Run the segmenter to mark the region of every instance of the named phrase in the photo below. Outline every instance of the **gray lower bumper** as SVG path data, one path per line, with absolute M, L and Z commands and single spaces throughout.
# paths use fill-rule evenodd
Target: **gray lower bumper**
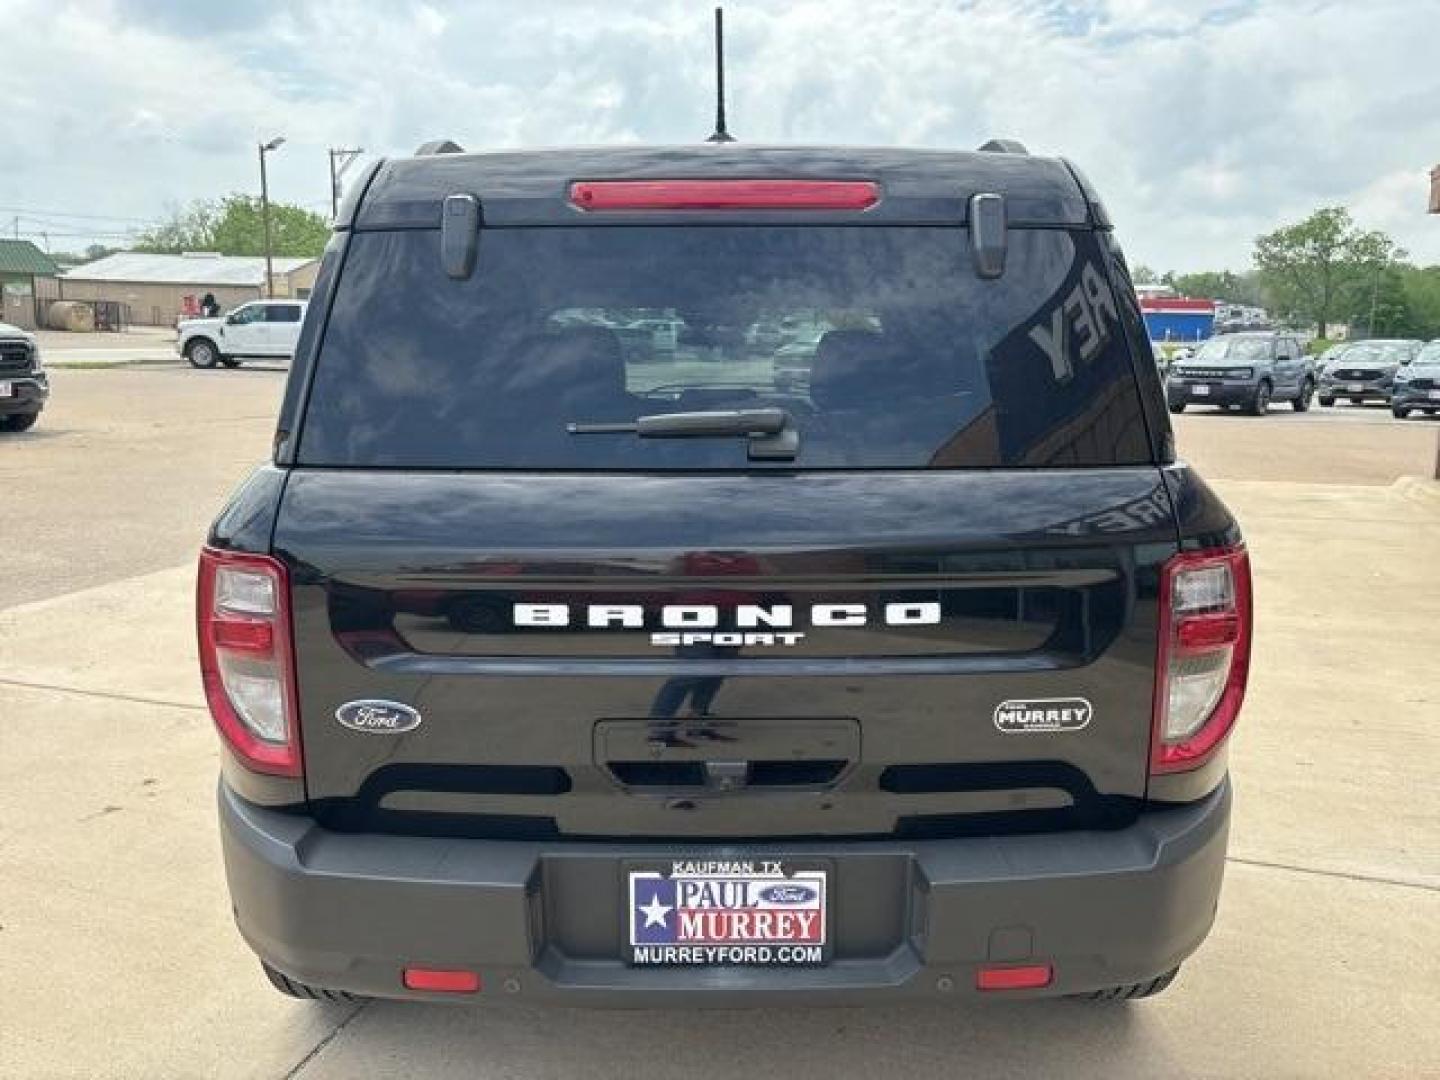
M 480 971 L 483 992 L 463 1000 L 503 999 L 608 1006 L 831 1004 L 938 998 L 972 993 L 981 963 L 1053 963 L 1055 979 L 1045 990 L 1012 992 L 1023 997 L 1073 993 L 1145 980 L 1173 968 L 1198 947 L 1212 924 L 1222 877 L 1231 799 L 1228 782 L 1199 803 L 1145 813 L 1125 830 L 912 842 L 872 841 L 722 845 L 647 845 L 469 840 L 340 834 L 319 829 L 311 820 L 254 807 L 220 785 L 220 818 L 226 866 L 237 923 L 248 942 L 269 965 L 304 983 L 378 997 L 453 998 L 403 989 L 400 972 L 406 964 Z M 833 860 L 832 917 L 835 959 L 823 968 L 630 968 L 619 960 L 622 926 L 621 863 L 628 858 L 821 857 Z
M 0 398 L 0 415 L 40 412 L 49 396 L 48 380 L 30 375 L 8 377 L 0 372 L 0 381 L 11 383 L 11 393 Z

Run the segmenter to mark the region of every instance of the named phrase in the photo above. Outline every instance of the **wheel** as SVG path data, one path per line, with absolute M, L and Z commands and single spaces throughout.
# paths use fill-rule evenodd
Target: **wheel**
M 1314 391 L 1314 385 L 1311 380 L 1307 379 L 1302 382 L 1299 394 L 1292 402 L 1293 411 L 1304 413 L 1309 410 Z
M 1362 406 L 1364 403 L 1363 399 L 1359 398 L 1353 398 L 1353 397 L 1349 399 L 1349 403 L 1353 406 Z
M 1409 416 L 1411 409 L 1401 406 L 1392 406 L 1391 410 L 1393 418 L 1400 419 L 1405 419 Z
M 213 369 L 221 358 L 219 351 L 213 342 L 204 338 L 196 338 L 186 345 L 185 355 L 193 367 L 200 369 Z
M 1268 412 L 1269 407 L 1274 390 L 1268 382 L 1262 381 L 1257 387 L 1248 409 L 1253 415 L 1262 416 Z
M 1318 398 L 1318 402 L 1320 406 L 1328 408 L 1333 406 L 1335 401 L 1334 397 L 1320 394 Z
M 1178 967 L 1153 979 L 1143 982 L 1107 988 L 1086 994 L 1072 995 L 1080 1000 L 1095 1001 L 1127 1001 L 1151 997 L 1159 994 L 1171 985 L 1179 971 Z
M 13 414 L 0 418 L 0 429 L 12 432 L 23 432 L 33 427 L 38 420 L 39 412 Z
M 1168 404 L 1169 411 L 1173 414 L 1179 414 L 1184 412 L 1187 405 L 1187 401 L 1177 401 L 1171 400 Z
M 293 998 L 338 1003 L 358 1004 L 368 999 L 346 992 L 311 986 L 291 979 L 262 961 L 261 966 L 271 984 L 281 993 Z
M 222 356 L 219 361 L 227 368 L 233 369 L 239 367 L 242 361 L 239 358 L 226 356 Z

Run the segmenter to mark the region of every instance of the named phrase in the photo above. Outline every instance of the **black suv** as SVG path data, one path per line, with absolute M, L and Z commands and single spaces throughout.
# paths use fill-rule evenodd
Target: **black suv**
M 1251 640 L 1250 571 L 1237 523 L 1191 468 L 1176 459 L 1161 384 L 1106 210 L 1073 167 L 1006 147 L 1003 152 L 705 147 L 426 155 L 376 164 L 343 210 L 325 257 L 281 408 L 273 460 L 244 483 L 214 524 L 199 564 L 198 625 L 204 688 L 225 749 L 218 806 L 236 921 L 276 986 L 289 994 L 667 1005 L 928 1000 L 978 993 L 1139 997 L 1163 989 L 1211 928 L 1223 873 L 1230 806 L 1225 747 L 1244 695 Z M 812 355 L 778 364 L 785 326 L 819 330 Z
M 24 432 L 35 424 L 49 396 L 48 378 L 42 365 L 39 348 L 34 336 L 10 324 L 0 323 L 0 431 Z
M 1179 414 L 1190 404 L 1214 405 L 1224 408 L 1239 407 L 1255 415 L 1264 415 L 1273 401 L 1289 401 L 1297 412 L 1308 411 L 1317 385 L 1313 361 L 1306 355 L 1295 337 L 1269 331 L 1220 334 L 1206 341 L 1193 355 L 1169 368 L 1166 390 L 1170 411 Z

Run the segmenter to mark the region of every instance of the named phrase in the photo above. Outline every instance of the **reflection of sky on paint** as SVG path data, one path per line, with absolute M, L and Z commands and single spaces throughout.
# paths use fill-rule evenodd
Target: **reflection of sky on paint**
M 1252 236 L 1323 204 L 1349 203 L 1366 226 L 1385 228 L 1420 261 L 1440 262 L 1440 230 L 1423 213 L 1427 170 L 1440 154 L 1440 69 L 1424 27 L 1440 24 L 1440 1 L 1234 0 L 972 0 L 887 6 L 853 0 L 749 0 L 728 11 L 732 129 L 748 141 L 974 146 L 993 134 L 1021 138 L 1040 151 L 1063 153 L 1085 166 L 1111 206 L 1133 260 L 1180 269 L 1245 264 Z M 116 0 L 107 7 L 73 0 L 12 0 L 5 6 L 10 48 L 0 78 L 0 140 L 9 155 L 0 180 L 0 222 L 20 209 L 154 219 L 170 204 L 255 186 L 254 142 L 281 132 L 291 140 L 270 162 L 276 197 L 323 209 L 328 206 L 326 147 L 349 145 L 397 155 L 439 135 L 476 147 L 699 140 L 710 129 L 709 6 L 678 2 L 428 3 L 337 0 L 285 7 L 253 1 L 198 6 L 183 0 Z M 123 226 L 31 214 L 22 230 L 48 229 L 57 248 L 67 232 Z

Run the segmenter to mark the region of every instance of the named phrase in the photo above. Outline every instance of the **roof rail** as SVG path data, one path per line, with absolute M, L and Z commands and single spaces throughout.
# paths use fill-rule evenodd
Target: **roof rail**
M 1024 144 L 1017 140 L 1004 138 L 992 138 L 978 148 L 978 152 L 1006 153 L 1028 155 L 1028 151 Z
M 428 156 L 440 154 L 447 154 L 464 153 L 464 149 L 457 143 L 448 139 L 440 139 L 424 142 L 415 152 L 415 156 Z

